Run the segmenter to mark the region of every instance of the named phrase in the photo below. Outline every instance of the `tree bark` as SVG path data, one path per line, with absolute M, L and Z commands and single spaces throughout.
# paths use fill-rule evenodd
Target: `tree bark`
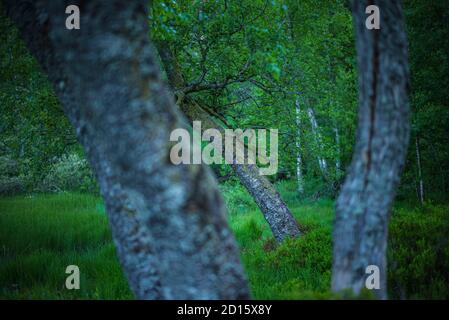
M 281 243 L 285 238 L 297 237 L 301 234 L 298 224 L 278 192 L 266 177 L 260 174 L 257 165 L 245 164 L 234 164 L 232 166 L 234 172 L 253 198 L 263 214 L 271 229 L 276 240 Z M 178 105 L 191 121 L 201 121 L 202 126 L 202 130 L 214 128 L 221 131 L 225 129 L 222 124 L 215 120 L 194 100 L 184 96 L 178 89 L 182 88 L 185 86 L 178 62 L 168 45 L 157 44 L 158 51 L 165 69 L 170 86 L 178 93 Z M 177 66 L 175 69 L 171 66 Z
M 298 224 L 278 192 L 266 177 L 259 175 L 259 168 L 255 165 L 246 165 L 235 164 L 232 166 L 234 171 L 253 198 L 261 210 L 272 231 L 275 238 L 279 243 L 288 238 L 298 237 L 301 233 Z
M 313 110 L 310 106 L 307 111 L 311 125 L 312 131 L 314 138 L 316 144 L 318 148 L 318 151 L 317 158 L 320 170 L 324 178 L 326 179 L 327 175 L 327 163 L 326 159 L 322 158 L 320 154 L 318 153 L 321 153 L 323 149 L 322 142 L 322 138 L 318 128 L 318 124 Z
M 47 73 L 69 119 L 76 129 L 77 137 L 85 149 L 88 159 L 96 174 L 105 203 L 119 257 L 132 290 L 138 299 L 228 299 L 249 298 L 249 292 L 234 238 L 227 225 L 224 205 L 210 170 L 205 166 L 174 166 L 169 159 L 170 145 L 169 136 L 172 129 L 185 127 L 181 115 L 163 83 L 155 54 L 150 44 L 145 1 L 124 2 L 119 0 L 78 2 L 74 1 L 11 1 L 7 1 L 8 13 L 18 26 L 28 46 Z M 80 30 L 65 29 L 65 7 L 70 4 L 79 4 L 81 15 Z
M 380 270 L 380 289 L 373 290 L 377 297 L 383 299 L 387 297 L 386 276 L 386 256 L 388 224 L 390 211 L 406 156 L 410 130 L 408 97 L 409 79 L 407 44 L 401 1 L 379 0 L 374 1 L 360 0 L 353 1 L 352 6 L 356 38 L 357 60 L 359 79 L 359 105 L 357 138 L 352 163 L 336 204 L 336 218 L 334 232 L 332 289 L 336 291 L 351 289 L 357 294 L 365 287 L 367 265 L 377 265 Z M 365 26 L 365 20 L 368 16 L 365 12 L 366 7 L 373 4 L 380 8 L 380 29 L 368 30 Z
M 337 126 L 334 127 L 335 139 L 336 148 L 337 152 L 335 162 L 335 168 L 336 172 L 335 174 L 337 180 L 340 176 L 341 170 L 341 158 L 340 139 L 339 130 Z
M 297 131 L 296 142 L 296 153 L 297 151 L 296 158 L 296 164 L 297 182 L 298 192 L 301 194 L 305 193 L 304 192 L 304 179 L 302 173 L 302 167 L 301 144 L 301 107 L 299 97 L 297 97 L 295 102 L 296 118 Z
M 415 139 L 416 156 L 417 160 L 418 177 L 419 183 L 419 199 L 422 206 L 424 203 L 424 187 L 422 175 L 421 156 L 419 138 L 418 134 Z

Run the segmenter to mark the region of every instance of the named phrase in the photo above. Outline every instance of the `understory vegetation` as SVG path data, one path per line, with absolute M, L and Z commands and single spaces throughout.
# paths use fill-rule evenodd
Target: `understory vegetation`
M 31 299 L 131 299 L 132 295 L 118 262 L 101 198 L 93 195 L 72 193 L 62 193 L 51 195 L 43 194 L 2 198 L 0 202 L 0 283 L 0 298 Z M 241 186 L 231 182 L 221 185 L 229 211 L 229 222 L 241 250 L 241 256 L 249 281 L 253 297 L 257 299 L 336 299 L 349 296 L 331 294 L 330 287 L 332 256 L 331 251 L 332 242 L 331 238 L 334 207 L 333 201 L 328 199 L 314 200 L 297 198 L 294 183 L 281 182 L 276 185 L 303 229 L 304 236 L 278 245 L 271 236 L 269 228 L 250 196 Z M 406 299 L 434 299 L 449 298 L 449 248 L 446 233 L 449 227 L 449 206 L 428 204 L 421 208 L 405 203 L 398 203 L 392 213 L 389 240 L 389 298 Z M 79 265 L 81 278 L 80 290 L 67 290 L 64 285 L 66 277 L 65 268 L 72 264 Z

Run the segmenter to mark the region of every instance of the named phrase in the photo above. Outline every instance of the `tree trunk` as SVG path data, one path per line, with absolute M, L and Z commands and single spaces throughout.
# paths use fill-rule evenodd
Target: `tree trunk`
M 272 231 L 274 236 L 279 243 L 287 238 L 300 236 L 300 230 L 298 224 L 278 192 L 266 177 L 259 174 L 259 169 L 256 165 L 246 164 L 234 164 L 232 166 L 234 172 L 253 198 L 262 212 Z M 214 128 L 220 131 L 225 129 L 223 125 L 214 120 L 195 100 L 183 96 L 179 89 L 185 86 L 179 65 L 170 48 L 166 45 L 157 44 L 158 50 L 163 64 L 166 71 L 168 80 L 173 89 L 178 93 L 178 105 L 191 121 L 201 121 L 202 126 L 202 130 Z M 165 66 L 177 66 L 176 68 Z
M 419 183 L 419 199 L 422 206 L 424 203 L 424 187 L 422 175 L 421 156 L 419 138 L 418 134 L 415 139 L 415 143 L 417 162 L 418 175 Z
M 407 41 L 401 5 L 401 1 L 379 0 L 374 2 L 380 9 L 380 30 L 368 30 L 365 26 L 365 20 L 368 16 L 364 9 L 374 1 L 359 0 L 353 1 L 352 6 L 356 36 L 357 60 L 359 79 L 359 109 L 357 138 L 352 163 L 336 204 L 336 218 L 334 232 L 332 290 L 352 289 L 357 295 L 365 286 L 367 265 L 376 265 L 380 272 L 380 289 L 375 289 L 376 296 L 383 299 L 387 297 L 386 278 L 386 252 L 389 215 L 406 155 L 409 138 L 409 109 L 408 98 L 409 76 L 407 50 Z
M 323 148 L 321 135 L 319 131 L 318 126 L 316 119 L 315 114 L 312 108 L 309 107 L 307 111 L 308 111 L 308 114 L 311 125 L 312 131 L 314 138 L 316 144 L 318 148 L 318 153 L 317 158 L 320 170 L 324 178 L 328 177 L 327 176 L 327 163 L 325 159 L 321 157 L 320 153 L 321 153 Z
M 305 193 L 304 192 L 304 181 L 302 173 L 302 167 L 301 144 L 301 109 L 299 97 L 297 97 L 295 102 L 296 112 L 296 123 L 297 127 L 296 146 L 297 151 L 296 158 L 296 162 L 297 182 L 298 192 L 301 194 Z
M 227 225 L 224 205 L 212 174 L 206 166 L 174 166 L 169 159 L 170 146 L 169 135 L 173 129 L 186 126 L 162 80 L 156 57 L 150 45 L 145 1 L 122 2 L 117 0 L 105 1 L 90 0 L 81 4 L 81 25 L 79 30 L 66 30 L 65 25 L 65 7 L 74 2 L 7 1 L 9 14 L 21 30 L 27 44 L 47 73 L 63 106 L 65 112 L 74 126 L 78 137 L 96 174 L 105 203 L 119 257 L 132 290 L 138 299 L 225 299 L 248 298 L 249 292 L 234 238 Z
M 340 138 L 339 131 L 337 126 L 334 127 L 335 138 L 336 148 L 337 152 L 335 162 L 335 167 L 336 172 L 335 174 L 337 180 L 340 176 L 341 170 L 341 155 L 340 142 Z
M 263 214 L 271 229 L 274 236 L 278 242 L 282 242 L 286 238 L 299 236 L 300 232 L 298 224 L 275 188 L 265 176 L 259 174 L 259 169 L 257 165 L 245 164 L 239 164 L 233 163 L 232 169 L 253 198 Z M 201 121 L 203 130 L 214 128 L 222 132 L 224 131 L 223 126 L 216 121 L 193 100 L 186 98 L 181 104 L 181 109 L 186 112 L 187 117 L 193 121 Z M 230 155 L 230 157 L 234 158 L 235 155 Z

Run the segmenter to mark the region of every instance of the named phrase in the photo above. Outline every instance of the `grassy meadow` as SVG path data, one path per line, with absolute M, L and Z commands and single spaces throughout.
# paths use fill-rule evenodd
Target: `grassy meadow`
M 101 198 L 89 194 L 62 193 L 50 195 L 42 194 L 28 196 L 0 198 L 0 299 L 129 299 L 133 298 L 118 262 Z M 304 235 L 297 239 L 287 241 L 278 246 L 272 238 L 267 224 L 251 198 L 241 186 L 232 184 L 221 185 L 229 211 L 229 221 L 237 239 L 254 299 L 316 299 L 339 298 L 329 292 L 331 274 L 332 252 L 331 238 L 334 201 L 323 199 L 315 201 L 298 199 L 293 184 L 280 182 L 277 186 L 302 228 Z M 393 211 L 390 227 L 389 256 L 389 278 L 390 298 L 402 299 L 407 298 L 449 298 L 449 250 L 447 234 L 449 227 L 449 206 L 429 204 L 421 208 L 398 203 Z M 67 290 L 64 285 L 66 277 L 65 267 L 72 264 L 79 265 L 81 277 L 81 290 Z

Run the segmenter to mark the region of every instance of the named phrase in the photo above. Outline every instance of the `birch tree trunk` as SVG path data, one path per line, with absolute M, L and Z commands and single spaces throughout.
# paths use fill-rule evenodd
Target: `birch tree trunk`
M 297 97 L 295 102 L 296 112 L 296 125 L 297 127 L 296 146 L 297 151 L 296 156 L 296 164 L 297 182 L 298 192 L 301 194 L 305 193 L 304 192 L 304 181 L 302 173 L 302 167 L 301 144 L 301 110 L 300 101 L 299 97 Z
M 76 129 L 77 136 L 85 150 L 89 161 L 96 174 L 105 203 L 119 257 L 132 290 L 138 299 L 228 299 L 249 298 L 249 292 L 233 236 L 227 225 L 224 205 L 211 173 L 206 166 L 174 166 L 169 159 L 170 146 L 169 135 L 172 129 L 185 127 L 182 117 L 163 83 L 155 54 L 150 45 L 145 1 L 122 2 L 117 0 L 103 1 L 92 0 L 82 3 L 80 30 L 65 29 L 65 7 L 78 1 L 7 1 L 8 13 L 18 26 L 29 48 L 47 73 L 69 119 Z
M 325 179 L 327 176 L 327 161 L 323 158 L 322 158 L 320 154 L 323 148 L 322 145 L 322 141 L 321 134 L 319 131 L 318 124 L 313 110 L 310 106 L 307 110 L 308 115 L 311 125 L 312 131 L 314 138 L 316 144 L 318 148 L 318 151 L 317 158 L 320 170 L 322 174 Z
M 337 153 L 336 155 L 335 164 L 336 174 L 335 174 L 337 179 L 339 178 L 341 170 L 341 158 L 340 141 L 340 137 L 338 127 L 336 127 L 338 126 L 334 127 L 335 139 Z
M 347 176 L 336 204 L 336 217 L 334 231 L 332 290 L 352 289 L 357 295 L 364 287 L 367 279 L 366 268 L 370 265 L 378 266 L 380 273 L 380 289 L 373 289 L 377 297 L 383 299 L 387 298 L 386 276 L 386 256 L 388 224 L 390 211 L 395 195 L 406 156 L 410 130 L 408 97 L 409 79 L 407 48 L 407 41 L 402 10 L 401 1 L 379 0 L 374 1 L 362 0 L 354 0 L 352 4 L 356 42 L 359 83 L 359 100 L 358 129 L 353 159 Z M 373 4 L 380 8 L 380 29 L 368 30 L 365 25 L 365 21 L 368 16 L 365 12 L 366 7 Z
M 421 156 L 419 138 L 418 134 L 415 139 L 416 156 L 417 160 L 418 175 L 419 185 L 419 199 L 422 206 L 424 203 L 424 187 L 422 175 Z

